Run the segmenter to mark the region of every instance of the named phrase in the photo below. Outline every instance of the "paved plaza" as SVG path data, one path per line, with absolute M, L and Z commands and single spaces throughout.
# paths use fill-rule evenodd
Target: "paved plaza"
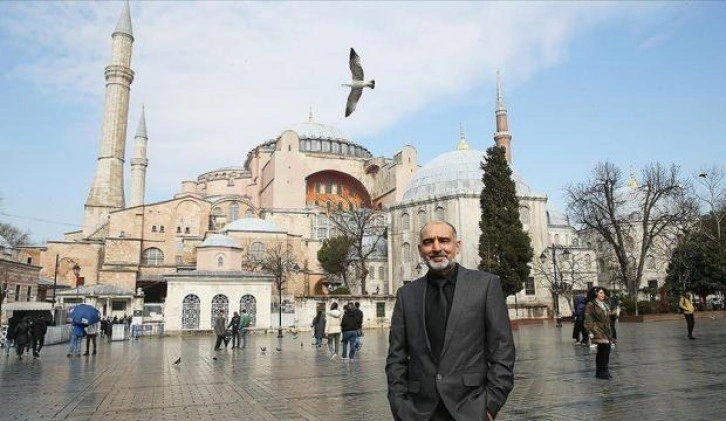
M 274 334 L 249 335 L 248 349 L 213 352 L 213 337 L 171 337 L 100 344 L 97 356 L 67 359 L 65 344 L 45 347 L 40 360 L 25 358 L 20 362 L 12 355 L 0 358 L 0 420 L 230 420 L 390 420 L 384 367 L 387 344 L 387 330 L 368 330 L 360 359 L 353 361 L 329 360 L 327 352 L 314 349 L 307 331 L 294 340 L 289 333 L 279 342 Z M 698 318 L 695 333 L 697 340 L 688 341 L 683 319 L 645 323 L 622 323 L 618 333 L 619 341 L 611 356 L 612 382 L 594 379 L 594 349 L 572 345 L 570 323 L 559 329 L 550 324 L 522 326 L 515 334 L 517 357 L 515 387 L 498 419 L 508 420 L 726 420 L 726 358 L 726 313 L 716 313 L 717 318 Z M 178 367 L 171 365 L 180 355 L 183 361 Z

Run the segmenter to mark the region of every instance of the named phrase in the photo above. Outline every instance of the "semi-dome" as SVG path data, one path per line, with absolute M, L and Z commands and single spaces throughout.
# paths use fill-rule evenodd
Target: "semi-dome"
M 440 155 L 418 170 L 413 178 L 409 183 L 403 195 L 403 202 L 411 202 L 460 194 L 480 194 L 483 187 L 481 163 L 483 162 L 485 153 L 477 150 L 457 150 Z M 531 189 L 520 174 L 513 170 L 512 177 L 515 183 L 516 192 L 519 197 L 532 195 Z
M 569 219 L 565 213 L 561 212 L 552 202 L 548 202 L 546 207 L 548 223 L 549 226 L 569 226 Z
M 221 231 L 224 232 L 236 231 L 251 232 L 266 232 L 279 233 L 286 232 L 273 223 L 273 222 L 257 218 L 241 218 L 225 225 Z
M 296 131 L 299 139 L 341 140 L 350 142 L 352 140 L 339 129 L 333 126 L 314 122 L 303 122 L 301 123 L 297 123 L 285 129 L 288 130 Z
M 240 248 L 236 241 L 232 238 L 225 235 L 219 234 L 212 234 L 205 239 L 201 246 L 202 247 L 227 247 Z

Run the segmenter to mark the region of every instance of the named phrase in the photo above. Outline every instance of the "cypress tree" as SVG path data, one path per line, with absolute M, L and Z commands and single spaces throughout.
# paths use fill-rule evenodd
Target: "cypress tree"
M 505 158 L 505 148 L 493 146 L 486 150 L 485 160 L 482 164 L 484 186 L 480 196 L 480 205 L 481 209 L 479 255 L 481 259 L 479 270 L 488 271 L 500 277 L 504 294 L 508 296 L 519 292 L 530 273 L 529 267 L 533 254 L 528 234 L 524 231 L 519 216 L 519 201 L 516 195 L 515 184 L 512 178 L 512 172 Z

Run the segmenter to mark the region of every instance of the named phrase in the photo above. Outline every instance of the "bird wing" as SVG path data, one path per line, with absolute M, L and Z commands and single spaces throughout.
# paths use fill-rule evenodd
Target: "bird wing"
M 355 49 L 351 48 L 350 53 L 349 64 L 352 75 L 352 79 L 362 81 L 364 78 L 364 72 L 360 62 L 360 58 L 354 50 Z
M 352 88 L 347 100 L 346 110 L 345 117 L 347 117 L 356 109 L 357 103 L 360 98 L 362 94 L 362 88 Z

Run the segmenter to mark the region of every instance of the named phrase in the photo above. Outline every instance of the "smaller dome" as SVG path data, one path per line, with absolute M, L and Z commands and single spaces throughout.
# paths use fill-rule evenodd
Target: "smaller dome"
M 225 225 L 221 232 L 239 231 L 250 232 L 270 232 L 281 233 L 285 232 L 272 222 L 257 218 L 241 218 Z
M 232 238 L 225 235 L 219 234 L 212 234 L 205 239 L 201 246 L 202 247 L 227 247 L 240 248 L 236 241 Z

